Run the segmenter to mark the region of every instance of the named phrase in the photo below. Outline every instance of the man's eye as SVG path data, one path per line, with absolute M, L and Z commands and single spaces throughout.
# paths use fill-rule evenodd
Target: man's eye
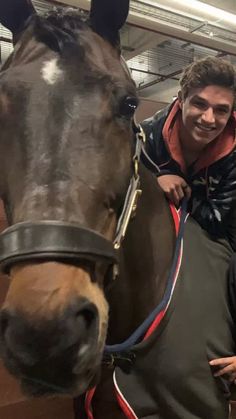
M 202 102 L 195 102 L 194 105 L 195 106 L 200 109 L 206 109 L 206 104 Z
M 221 108 L 217 108 L 216 110 L 216 114 L 217 113 L 221 115 L 225 115 L 230 111 L 227 109 Z

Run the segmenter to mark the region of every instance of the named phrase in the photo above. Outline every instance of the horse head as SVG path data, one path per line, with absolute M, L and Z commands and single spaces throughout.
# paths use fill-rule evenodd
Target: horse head
M 20 381 L 25 391 L 33 395 L 56 393 L 80 394 L 93 385 L 98 375 L 106 336 L 108 320 L 108 306 L 104 291 L 105 283 L 116 258 L 112 243 L 132 173 L 132 158 L 134 151 L 132 119 L 137 103 L 135 86 L 120 55 L 119 40 L 119 30 L 125 22 L 128 12 L 129 0 L 93 0 L 89 19 L 73 9 L 57 9 L 42 17 L 38 16 L 29 1 L 20 2 L 13 0 L 0 4 L 0 20 L 12 31 L 15 42 L 14 51 L 0 72 L 0 195 L 3 200 L 10 227 L 3 234 L 0 243 L 3 267 L 10 274 L 10 286 L 1 314 L 0 328 L 2 356 L 7 367 Z

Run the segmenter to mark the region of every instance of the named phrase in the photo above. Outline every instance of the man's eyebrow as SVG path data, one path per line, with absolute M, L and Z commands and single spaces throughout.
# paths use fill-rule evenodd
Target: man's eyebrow
M 192 100 L 198 100 L 208 103 L 208 101 L 204 98 L 203 98 L 200 96 L 196 94 L 197 95 L 192 96 Z
M 206 100 L 197 94 L 196 94 L 192 96 L 193 99 L 197 98 L 198 99 L 204 100 L 204 101 Z
M 231 108 L 230 105 L 226 104 L 219 104 L 217 105 L 216 106 L 216 107 L 221 108 L 227 109 L 227 110 Z
M 230 109 L 230 105 L 227 103 L 220 103 L 218 104 L 217 104 L 213 107 L 228 109 L 226 110 Z M 190 99 L 195 100 L 197 100 L 205 103 L 209 103 L 206 99 L 201 97 L 202 96 L 198 96 L 197 94 L 195 95 Z

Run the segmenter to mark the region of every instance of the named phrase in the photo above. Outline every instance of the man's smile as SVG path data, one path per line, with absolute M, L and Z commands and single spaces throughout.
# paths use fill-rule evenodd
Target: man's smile
M 202 131 L 205 132 L 211 132 L 215 130 L 217 128 L 214 126 L 206 126 L 199 123 L 195 123 L 196 128 L 197 128 Z

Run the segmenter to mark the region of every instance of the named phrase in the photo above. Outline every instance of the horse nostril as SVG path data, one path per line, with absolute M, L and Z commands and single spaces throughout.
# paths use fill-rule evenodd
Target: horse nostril
M 82 316 L 85 321 L 86 325 L 87 330 L 88 329 L 91 327 L 95 320 L 97 315 L 97 310 L 94 304 L 90 303 L 89 302 L 86 306 L 79 310 L 77 310 L 76 317 Z
M 62 348 L 69 347 L 76 344 L 81 345 L 88 342 L 91 338 L 96 338 L 98 330 L 98 310 L 96 306 L 92 303 L 86 299 L 79 298 L 81 299 L 74 299 L 67 308 L 63 315 L 62 320 L 58 319 L 63 331 L 63 339 L 60 338 L 60 345 L 56 348 L 62 351 Z

